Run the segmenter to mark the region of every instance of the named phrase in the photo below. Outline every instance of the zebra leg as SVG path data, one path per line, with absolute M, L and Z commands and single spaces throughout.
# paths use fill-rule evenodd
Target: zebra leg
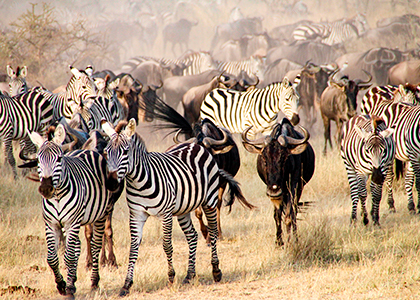
M 350 192 L 352 203 L 351 221 L 350 219 L 351 224 L 355 224 L 357 220 L 357 208 L 359 200 L 359 192 L 357 175 L 355 171 L 348 165 L 346 163 L 346 167 L 348 178 L 350 188 Z
M 379 211 L 380 203 L 382 196 L 382 185 L 378 184 L 377 184 L 372 181 L 370 186 L 371 190 L 372 198 L 372 207 L 371 214 L 374 226 L 375 225 L 380 226 L 379 219 Z
M 219 260 L 217 254 L 217 238 L 218 234 L 217 229 L 217 213 L 216 208 L 210 208 L 207 206 L 203 205 L 202 207 L 207 219 L 210 233 L 211 248 L 212 254 L 211 262 L 213 269 L 212 274 L 213 272 L 213 277 L 215 282 L 219 282 L 222 278 L 222 273 L 220 269 L 219 268 Z
M 282 230 L 281 223 L 283 210 L 283 206 L 281 205 L 279 208 L 275 207 L 274 208 L 274 217 L 276 225 L 276 245 L 279 246 L 283 246 L 284 244 L 282 237 Z
M 408 210 L 413 213 L 415 212 L 415 207 L 413 199 L 413 191 L 414 175 L 414 171 L 411 160 L 408 164 L 407 170 L 405 178 L 405 188 L 407 193 L 408 201 Z
M 187 274 L 184 280 L 183 279 L 183 284 L 188 284 L 196 275 L 195 265 L 196 263 L 196 255 L 198 235 L 192 223 L 190 213 L 178 217 L 178 222 L 187 240 L 189 248 L 189 252 L 188 269 Z
M 173 254 L 172 237 L 173 219 L 172 213 L 168 213 L 168 214 L 164 216 L 162 224 L 163 226 L 163 248 L 165 253 L 167 257 L 168 269 L 168 279 L 171 284 L 173 283 L 175 275 L 175 271 L 173 267 L 173 262 L 172 258 Z
M 17 179 L 16 161 L 15 160 L 13 153 L 12 138 L 10 137 L 5 137 L 4 140 L 4 144 L 5 150 L 4 148 L 5 157 L 7 160 L 12 169 L 14 176 L 15 179 Z
M 67 278 L 66 295 L 72 297 L 76 291 L 75 283 L 77 280 L 77 267 L 78 261 L 80 254 L 80 238 L 79 240 L 80 223 L 76 223 L 70 228 L 66 229 L 66 248 L 64 257 L 64 261 L 67 269 Z
M 357 175 L 358 189 L 359 196 L 361 204 L 361 216 L 363 217 L 363 221 L 364 225 L 367 225 L 369 223 L 368 214 L 366 206 L 367 191 L 366 186 L 366 178 L 365 176 Z
M 47 257 L 47 261 L 54 274 L 57 289 L 61 295 L 66 295 L 66 283 L 63 277 L 60 272 L 59 267 L 59 263 L 58 252 L 60 236 L 62 236 L 61 228 L 46 223 L 46 239 L 48 251 Z
M 120 291 L 119 296 L 125 296 L 129 294 L 129 290 L 133 283 L 133 276 L 135 264 L 138 257 L 139 246 L 140 246 L 142 239 L 143 228 L 146 221 L 149 215 L 145 212 L 140 212 L 136 214 L 132 212 L 130 215 L 130 224 L 131 244 L 130 248 L 129 261 L 127 273 L 124 285 Z
M 92 238 L 93 228 L 91 224 L 87 224 L 85 227 L 85 237 L 87 246 L 86 261 L 86 269 L 91 270 L 92 268 L 92 255 L 91 242 Z
M 418 197 L 417 208 L 417 212 L 420 213 L 420 177 L 420 163 L 416 161 L 411 165 L 413 165 L 413 169 L 415 176 L 416 189 L 417 191 Z
M 91 288 L 94 289 L 98 288 L 98 283 L 100 279 L 99 272 L 99 254 L 101 250 L 102 246 L 102 242 L 104 234 L 105 222 L 106 218 L 102 218 L 104 219 L 98 221 L 93 224 L 92 225 L 93 229 L 92 242 L 91 240 L 92 254 L 92 269 L 91 282 L 92 280 Z
M 393 192 L 392 187 L 394 175 L 393 169 L 393 165 L 391 164 L 388 168 L 385 180 L 385 182 L 384 182 L 387 189 L 388 199 L 388 203 L 389 211 L 393 213 L 397 212 L 396 211 L 394 203 Z

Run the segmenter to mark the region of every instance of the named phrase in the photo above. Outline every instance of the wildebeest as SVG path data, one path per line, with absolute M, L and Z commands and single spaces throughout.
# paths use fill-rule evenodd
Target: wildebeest
M 297 63 L 303 65 L 309 60 L 315 64 L 322 64 L 329 63 L 335 61 L 339 57 L 346 53 L 345 49 L 341 46 L 337 45 L 332 46 L 312 41 L 298 41 L 291 44 L 282 46 L 275 47 L 269 50 L 267 54 L 267 59 L 266 63 L 269 64 L 281 58 L 285 58 L 289 60 Z
M 293 70 L 297 70 L 302 68 L 302 65 L 294 62 L 287 59 L 280 58 L 267 66 L 264 72 L 264 80 L 262 81 L 262 85 L 264 86 L 269 84 L 273 82 L 277 82 L 282 80 L 285 75 L 290 71 Z
M 172 43 L 172 51 L 175 57 L 176 56 L 175 51 L 175 45 L 178 43 L 181 51 L 182 52 L 186 51 L 189 47 L 189 40 L 190 32 L 192 27 L 197 25 L 199 21 L 193 22 L 186 19 L 181 19 L 177 21 L 166 25 L 163 30 L 164 52 L 166 52 L 166 43 L 168 42 Z
M 320 103 L 320 108 L 324 126 L 324 148 L 323 153 L 326 154 L 327 150 L 327 141 L 332 149 L 331 134 L 331 120 L 335 121 L 337 126 L 336 139 L 337 145 L 339 145 L 341 141 L 341 130 L 343 123 L 347 121 L 356 114 L 357 104 L 357 95 L 359 90 L 366 89 L 371 86 L 369 83 L 373 77 L 366 71 L 365 72 L 370 78 L 364 82 L 360 79 L 354 80 L 349 80 L 349 77 L 343 76 L 339 82 L 333 80 L 334 75 L 340 70 L 338 69 L 330 75 L 329 86 L 324 91 L 321 96 Z
M 296 240 L 297 238 L 297 229 L 296 218 L 304 185 L 311 179 L 314 173 L 315 165 L 315 154 L 312 146 L 308 143 L 309 135 L 308 131 L 298 124 L 298 126 L 303 132 L 303 136 L 298 132 L 294 128 L 288 119 L 284 118 L 281 123 L 275 125 L 272 130 L 270 135 L 252 141 L 248 139 L 247 134 L 251 127 L 245 130 L 242 134 L 242 142 L 247 151 L 258 154 L 257 163 L 257 170 L 260 177 L 267 187 L 266 193 L 274 205 L 274 217 L 276 224 L 276 245 L 284 245 L 282 237 L 282 218 L 283 218 L 288 236 L 287 242 L 291 242 L 291 229 Z
M 215 159 L 220 169 L 224 170 L 233 177 L 237 174 L 240 166 L 240 158 L 238 148 L 232 136 L 226 129 L 222 129 L 217 126 L 209 119 L 205 119 L 195 123 L 193 126 L 175 110 L 160 99 L 156 99 L 153 111 L 149 111 L 147 99 L 143 108 L 157 120 L 162 121 L 154 126 L 158 129 L 169 129 L 173 132 L 178 131 L 174 137 L 174 142 L 179 143 L 179 134 L 184 134 L 188 141 L 200 144 L 206 148 L 212 155 Z M 245 199 L 242 194 L 235 193 L 235 191 L 230 191 L 226 206 L 229 206 L 229 211 L 236 197 L 243 206 L 251 209 L 255 207 Z M 217 209 L 218 230 L 220 239 L 222 237 L 222 233 L 220 219 L 220 210 L 223 203 L 223 195 L 226 188 L 226 183 L 223 183 L 219 190 Z M 200 228 L 204 237 L 208 240 L 208 235 L 207 226 L 204 224 L 201 210 L 197 210 L 196 215 L 200 223 Z
M 388 83 L 395 85 L 404 84 L 408 83 L 416 85 L 420 84 L 420 60 L 414 60 L 408 61 L 401 62 L 395 65 L 388 70 Z

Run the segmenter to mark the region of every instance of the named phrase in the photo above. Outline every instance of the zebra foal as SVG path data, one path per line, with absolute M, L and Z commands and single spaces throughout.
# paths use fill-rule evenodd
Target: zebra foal
M 389 191 L 392 189 L 393 172 L 392 165 L 395 154 L 395 148 L 393 136 L 394 129 L 387 127 L 382 119 L 375 116 L 364 115 L 352 117 L 344 126 L 342 130 L 341 153 L 347 172 L 352 203 L 351 223 L 355 222 L 357 218 L 357 208 L 359 200 L 361 202 L 363 221 L 366 226 L 369 222 L 366 207 L 366 198 L 367 196 L 366 183 L 368 176 L 371 176 L 372 207 L 371 214 L 375 226 L 379 224 L 379 207 L 382 195 L 382 187 L 384 180 Z
M 173 251 L 172 244 L 172 233 L 173 217 L 176 216 L 179 224 L 186 237 L 189 248 L 189 261 L 187 274 L 183 283 L 187 283 L 196 276 L 195 266 L 197 242 L 198 236 L 191 219 L 190 213 L 201 206 L 207 218 L 210 235 L 211 247 L 211 262 L 213 269 L 213 278 L 217 283 L 222 278 L 216 246 L 217 230 L 216 207 L 218 199 L 219 180 L 221 176 L 228 181 L 230 188 L 236 183 L 231 177 L 220 170 L 211 154 L 203 147 L 194 143 L 186 143 L 178 145 L 165 153 L 148 152 L 144 143 L 140 136 L 135 133 L 136 123 L 134 119 L 130 119 L 125 129 L 121 130 L 126 123 L 120 123 L 115 130 L 110 122 L 102 121 L 102 129 L 111 138 L 104 151 L 107 158 L 107 164 L 110 178 L 115 178 L 119 182 L 126 178 L 126 188 L 127 202 L 130 212 L 130 224 L 131 242 L 128 269 L 124 285 L 120 291 L 120 297 L 128 294 L 133 282 L 134 267 L 138 256 L 139 247 L 142 239 L 143 227 L 149 216 L 155 216 L 162 220 L 163 228 L 163 247 L 167 257 L 169 282 L 173 283 L 175 275 L 172 260 Z
M 56 128 L 54 137 L 50 142 L 35 132 L 29 134 L 32 141 L 39 148 L 37 154 L 39 176 L 41 184 L 38 189 L 43 199 L 43 215 L 45 224 L 46 236 L 48 250 L 47 261 L 54 274 L 58 290 L 61 295 L 66 295 L 68 299 L 74 299 L 75 287 L 78 260 L 80 255 L 80 244 L 79 235 L 80 227 L 87 224 L 93 224 L 93 235 L 91 243 L 93 260 L 91 280 L 93 289 L 98 287 L 99 278 L 98 259 L 102 244 L 102 239 L 107 213 L 113 208 L 106 186 L 106 161 L 98 152 L 86 150 L 76 150 L 64 155 L 61 146 L 65 138 L 65 128 L 60 124 Z M 60 238 L 64 230 L 66 234 L 64 260 L 67 270 L 67 284 L 59 269 L 59 261 L 57 252 Z

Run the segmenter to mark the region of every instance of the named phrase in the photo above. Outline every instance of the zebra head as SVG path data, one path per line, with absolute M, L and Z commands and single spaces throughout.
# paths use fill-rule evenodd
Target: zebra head
M 53 197 L 59 181 L 62 167 L 62 160 L 64 153 L 61 147 L 66 135 L 65 130 L 62 124 L 60 124 L 56 127 L 53 139 L 49 141 L 36 132 L 29 133 L 31 141 L 39 148 L 37 153 L 38 167 L 38 172 L 41 184 L 38 190 L 44 198 L 49 199 Z
M 123 180 L 132 167 L 132 163 L 130 159 L 131 151 L 131 137 L 135 134 L 136 122 L 133 118 L 128 122 L 120 122 L 115 129 L 114 129 L 112 124 L 102 119 L 101 125 L 103 130 L 110 140 L 104 150 L 104 155 L 107 160 L 108 172 L 108 181 L 115 180 L 119 183 Z M 121 130 L 124 125 L 127 125 L 125 129 Z
M 77 106 L 83 105 L 83 101 L 89 97 L 93 97 L 97 95 L 97 90 L 93 80 L 93 79 L 88 75 L 92 73 L 92 67 L 88 66 L 86 69 L 81 71 L 76 68 L 72 66 L 69 66 L 71 71 L 73 75 L 68 86 L 67 91 L 69 93 L 68 98 L 69 98 L 76 102 Z
M 296 89 L 301 80 L 300 74 L 298 74 L 295 79 L 293 83 L 294 84 L 290 83 L 288 78 L 285 76 L 282 82 L 278 101 L 279 108 L 286 116 L 291 122 L 294 126 L 298 124 L 300 120 L 298 112 L 299 99 L 299 95 Z
M 366 127 L 362 128 L 357 124 L 355 124 L 354 128 L 359 137 L 363 140 L 365 149 L 365 154 L 372 166 L 372 181 L 377 184 L 382 184 L 385 178 L 384 173 L 382 169 L 384 157 L 388 154 L 387 143 L 386 139 L 392 136 L 394 132 L 394 128 L 388 128 L 384 129 L 379 126 L 386 123 L 380 118 L 374 116 L 371 120 L 371 131 L 366 130 Z
M 17 95 L 28 91 L 28 87 L 26 81 L 27 71 L 27 67 L 25 66 L 21 68 L 18 66 L 15 72 L 10 65 L 7 65 L 7 73 L 9 77 L 9 82 L 10 96 L 15 96 Z

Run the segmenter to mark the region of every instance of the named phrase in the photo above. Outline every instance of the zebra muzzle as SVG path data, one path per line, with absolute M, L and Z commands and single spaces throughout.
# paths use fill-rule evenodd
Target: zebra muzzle
M 113 192 L 117 190 L 119 186 L 118 175 L 117 176 L 117 171 L 112 171 L 114 172 L 109 172 L 105 183 L 106 188 L 110 191 Z
M 297 125 L 300 121 L 300 118 L 298 114 L 294 113 L 291 120 L 290 120 L 293 126 Z
M 52 198 L 52 197 L 54 193 L 54 188 L 52 182 L 52 177 L 46 177 L 48 178 L 42 177 L 41 180 L 41 185 L 40 185 L 38 190 L 41 195 L 45 198 L 48 199 Z

